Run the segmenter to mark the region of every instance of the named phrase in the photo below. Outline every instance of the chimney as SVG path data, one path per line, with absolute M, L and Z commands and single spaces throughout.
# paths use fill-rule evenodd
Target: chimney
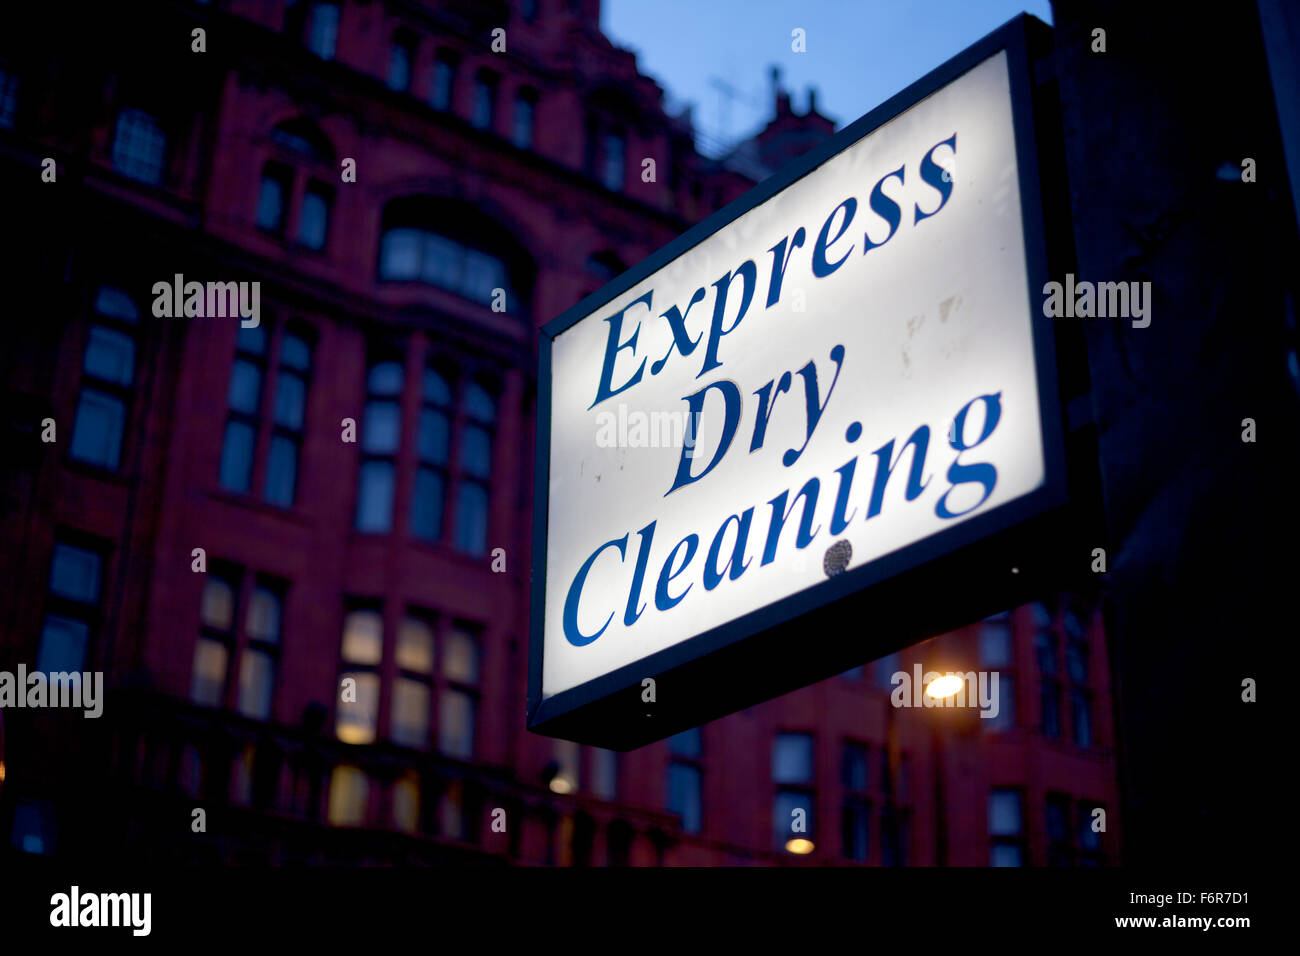
M 817 91 L 815 87 L 811 86 L 808 89 L 808 115 L 817 115 Z

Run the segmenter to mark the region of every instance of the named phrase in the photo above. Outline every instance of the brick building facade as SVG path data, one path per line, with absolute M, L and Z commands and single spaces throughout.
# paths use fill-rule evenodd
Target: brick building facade
M 662 90 L 599 32 L 599 0 L 152 3 L 124 23 L 98 11 L 65 40 L 46 14 L 30 11 L 0 38 L 0 190 L 23 242 L 8 253 L 15 296 L 4 366 L 7 433 L 0 579 L 0 668 L 105 672 L 105 717 L 62 711 L 0 710 L 0 824 L 7 852 L 93 857 L 117 848 L 143 858 L 228 862 L 562 864 L 874 863 L 878 864 L 1097 863 L 1116 859 L 1119 827 L 1092 830 L 1093 809 L 1117 804 L 1102 595 L 1056 595 L 672 739 L 620 755 L 524 732 L 537 327 L 747 189 L 757 173 L 832 131 L 815 109 L 796 115 L 782 92 L 772 126 L 726 162 L 699 155 L 686 121 L 664 113 Z M 926 669 L 1000 669 L 1003 716 L 889 706 L 889 675 L 920 661 Z M 259 318 L 157 316 L 156 282 L 259 282 Z M 789 810 L 809 810 L 808 854 L 787 851 Z M 193 830 L 193 809 L 206 809 L 206 832 Z

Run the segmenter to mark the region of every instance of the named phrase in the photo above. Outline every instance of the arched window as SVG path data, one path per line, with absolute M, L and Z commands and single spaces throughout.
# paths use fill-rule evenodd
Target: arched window
M 420 282 L 444 289 L 487 307 L 517 315 L 526 314 L 533 274 L 532 263 L 509 232 L 465 204 L 414 199 L 395 201 L 385 210 L 377 276 L 382 281 Z
M 255 223 L 258 228 L 273 235 L 282 236 L 292 227 L 291 237 L 299 246 L 316 251 L 322 251 L 327 243 L 334 191 L 331 183 L 334 176 L 335 152 L 328 139 L 313 122 L 299 118 L 279 124 L 267 136 L 281 158 L 269 160 L 264 166 L 257 197 Z M 293 207 L 294 183 L 305 177 L 296 211 Z M 296 212 L 296 224 L 290 221 Z
M 299 118 L 280 123 L 270 132 L 269 137 L 276 144 L 310 161 L 328 164 L 332 164 L 334 157 L 334 150 L 328 139 L 316 125 L 309 120 Z

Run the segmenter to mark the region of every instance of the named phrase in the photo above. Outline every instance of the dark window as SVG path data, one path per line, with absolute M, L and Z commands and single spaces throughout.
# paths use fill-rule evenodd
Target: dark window
M 264 380 L 268 347 L 265 323 L 252 327 L 240 327 L 236 337 L 236 351 L 228 392 L 228 417 L 224 436 L 220 470 L 220 484 L 233 491 L 247 492 L 251 490 L 256 441 L 259 428 L 262 386 Z
M 450 54 L 444 52 L 439 54 L 435 60 L 430 93 L 430 103 L 437 110 L 446 111 L 452 109 L 455 77 L 458 59 Z
M 1050 738 L 1059 738 L 1062 733 L 1061 710 L 1061 689 L 1059 659 L 1059 644 L 1052 613 L 1045 603 L 1037 602 L 1033 605 L 1035 628 L 1035 653 L 1041 678 L 1040 691 L 1040 724 L 1043 735 Z
M 356 529 L 364 532 L 385 533 L 391 531 L 396 479 L 396 458 L 401 439 L 401 402 L 404 380 L 404 370 L 401 362 L 392 357 L 372 361 L 367 376 L 367 397 L 360 426 L 360 443 L 362 455 L 356 517 Z
M 1070 821 L 1071 803 L 1067 796 L 1049 793 L 1046 799 L 1045 817 L 1048 845 L 1048 865 L 1058 867 L 1069 866 L 1073 863 L 1072 836 Z
M 404 31 L 400 31 L 395 35 L 390 51 L 387 76 L 387 83 L 390 89 L 403 93 L 409 89 L 416 45 L 414 38 Z
M 980 665 L 986 670 L 997 673 L 997 716 L 980 721 L 984 729 L 990 732 L 1004 732 L 1015 727 L 1015 647 L 1010 613 L 1004 612 L 985 619 L 979 626 L 978 636 Z
M 426 368 L 422 388 L 422 405 L 417 444 L 417 468 L 414 494 L 411 509 L 411 531 L 416 537 L 429 541 L 441 540 L 446 495 L 449 479 L 447 472 L 452 415 L 452 390 L 445 375 L 436 368 Z
M 292 175 L 289 169 L 279 164 L 268 163 L 264 169 L 259 191 L 256 220 L 257 228 L 277 234 L 282 234 L 285 227 L 288 199 L 291 191 Z
M 16 74 L 9 71 L 0 66 L 0 128 L 13 128 L 16 122 L 17 106 L 18 78 Z
M 603 137 L 600 180 L 606 188 L 617 191 L 622 189 L 624 184 L 626 157 L 626 142 L 624 136 L 618 133 L 608 133 Z
M 772 755 L 772 778 L 775 783 L 804 783 L 811 782 L 813 778 L 813 738 L 811 734 L 797 733 L 781 733 L 776 735 Z
M 813 763 L 813 736 L 805 733 L 778 733 L 774 739 L 771 764 L 772 781 L 778 785 L 773 802 L 773 837 L 776 848 L 785 850 L 792 839 L 814 841 L 813 814 L 815 799 L 811 786 L 814 778 Z M 809 786 L 794 787 L 790 784 L 804 784 Z
M 790 841 L 797 840 L 815 841 L 814 814 L 814 797 L 811 790 L 802 788 L 779 787 L 774 797 L 772 814 L 774 847 L 779 850 L 789 849 Z
M 515 97 L 512 131 L 512 141 L 514 145 L 522 149 L 530 149 L 533 144 L 533 136 L 536 101 L 536 94 L 526 90 L 521 92 Z
M 97 616 L 100 597 L 102 591 L 103 557 L 98 551 L 61 541 L 56 541 L 51 561 L 46 606 L 37 655 L 36 670 L 47 674 L 57 672 L 80 673 L 85 667 L 92 628 Z
M 990 866 L 1025 866 L 1023 841 L 1024 829 L 1022 813 L 1022 798 L 1020 792 L 1014 789 L 994 789 L 989 796 L 988 823 L 990 838 Z
M 326 244 L 332 195 L 328 188 L 313 182 L 304 193 L 299 221 L 298 240 L 304 246 L 313 250 L 322 250 Z
M 114 168 L 128 177 L 147 184 L 156 185 L 162 183 L 166 161 L 167 138 L 157 118 L 141 109 L 122 109 L 118 116 L 112 149 L 112 160 Z
M 702 733 L 699 727 L 686 730 L 674 735 L 668 739 L 669 752 L 671 756 L 693 759 L 699 759 L 702 755 Z
M 881 860 L 882 866 L 899 867 L 908 865 L 908 851 L 910 844 L 910 818 L 909 813 L 888 803 L 882 808 L 880 826 Z
M 847 741 L 842 745 L 841 762 L 841 782 L 845 793 L 841 811 L 841 856 L 856 862 L 867 862 L 869 855 L 869 840 L 871 805 L 867 796 L 869 780 L 869 751 L 866 745 L 857 742 Z
M 869 752 L 866 745 L 852 742 L 845 742 L 842 751 L 841 774 L 841 782 L 847 792 L 864 793 L 868 790 L 869 764 Z
M 473 247 L 430 230 L 411 227 L 395 227 L 385 231 L 381 242 L 379 272 L 380 279 L 399 281 L 419 281 L 453 292 L 490 308 L 497 297 L 496 290 L 501 289 L 505 298 L 504 305 L 507 312 L 518 314 L 522 306 L 510 280 L 508 266 L 503 259 L 485 250 Z
M 305 411 L 311 353 L 311 347 L 305 337 L 290 331 L 284 334 L 280 344 L 279 361 L 271 419 L 272 429 L 264 481 L 263 496 L 270 503 L 286 508 L 292 507 L 297 485 L 298 467 L 305 423 Z
M 1090 694 L 1086 690 L 1078 688 L 1072 688 L 1070 693 L 1072 730 L 1074 743 L 1081 747 L 1091 747 L 1093 743 L 1092 724 L 1091 715 L 1092 711 Z
M 868 862 L 870 850 L 870 827 L 871 805 L 869 801 L 861 797 L 847 796 L 841 808 L 841 855 L 847 859 L 857 862 Z
M 122 446 L 129 414 L 129 405 L 135 369 L 138 310 L 132 299 L 120 289 L 105 286 L 98 288 L 93 308 L 96 317 L 89 328 L 83 362 L 83 372 L 69 455 L 74 459 L 114 470 L 120 466 Z
M 667 781 L 667 810 L 680 818 L 683 831 L 690 833 L 699 833 L 702 829 L 702 779 L 703 769 L 701 763 L 703 753 L 701 728 L 697 727 L 676 734 L 667 741 L 670 758 Z
M 689 833 L 699 833 L 702 828 L 702 771 L 700 767 L 679 761 L 671 761 L 668 772 L 668 786 L 667 805 L 668 811 L 679 817 L 683 831 Z
M 496 74 L 486 71 L 481 71 L 477 78 L 475 86 L 473 107 L 471 117 L 472 124 L 478 129 L 491 129 L 494 125 L 495 106 L 498 80 Z
M 893 690 L 892 677 L 901 669 L 901 655 L 898 651 L 879 659 L 872 664 L 872 679 L 877 689 L 888 692 Z
M 484 387 L 470 380 L 466 386 L 463 397 L 464 424 L 462 429 L 460 464 L 461 478 L 457 501 L 456 528 L 456 548 L 471 554 L 486 554 L 489 523 L 489 490 L 496 411 L 495 401 Z
M 340 20 L 340 7 L 333 3 L 316 2 L 311 4 L 308 12 L 304 39 L 304 43 L 308 50 L 327 61 L 335 56 Z
M 1099 810 L 1105 812 L 1104 807 L 1094 801 L 1080 800 L 1077 806 L 1077 841 L 1079 852 L 1078 861 L 1081 866 L 1098 866 L 1101 862 L 1102 843 L 1100 830 L 1093 828 L 1101 826 L 1103 817 L 1095 812 Z

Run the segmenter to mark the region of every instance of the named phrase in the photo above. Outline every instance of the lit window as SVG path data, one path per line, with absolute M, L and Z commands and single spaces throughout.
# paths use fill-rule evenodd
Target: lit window
M 557 767 L 557 772 L 550 785 L 553 792 L 568 793 L 576 792 L 580 785 L 580 773 L 579 768 L 580 752 L 579 745 L 571 741 L 557 739 L 553 743 L 554 761 Z
M 118 116 L 112 150 L 113 167 L 128 177 L 147 184 L 157 185 L 162 182 L 165 164 L 167 143 L 165 135 L 157 119 L 149 113 L 136 109 L 123 109 Z
M 431 674 L 433 670 L 434 658 L 433 635 L 430 625 L 422 619 L 408 616 L 403 621 L 399 629 L 395 658 L 399 668 L 416 673 Z
M 443 641 L 442 666 L 443 678 L 469 685 L 477 684 L 478 679 L 478 653 L 476 641 L 473 636 L 464 631 L 452 629 L 448 631 Z
M 376 609 L 363 608 L 350 611 L 345 617 L 341 651 L 340 699 L 336 721 L 336 734 L 341 741 L 352 744 L 370 744 L 376 739 L 379 709 L 380 681 L 377 669 L 382 658 L 383 630 L 382 614 Z
M 356 826 L 366 823 L 369 794 L 369 779 L 361 769 L 350 765 L 337 765 L 331 775 L 328 803 L 328 819 L 330 824 L 337 826 Z
M 394 682 L 393 695 L 391 736 L 394 742 L 405 746 L 419 748 L 425 747 L 428 741 L 431 694 L 428 684 L 398 676 Z
M 419 778 L 413 770 L 398 778 L 393 787 L 393 823 L 399 830 L 410 833 L 416 832 L 419 828 L 420 814 L 420 793 Z
M 345 618 L 342 651 L 343 659 L 355 664 L 379 665 L 382 655 L 382 617 L 378 611 L 370 610 L 357 610 L 349 613 Z
M 229 661 L 235 641 L 234 627 L 235 623 L 237 573 L 230 572 L 228 576 L 211 569 L 206 576 L 200 606 L 200 633 L 195 649 L 191 686 L 191 700 L 203 706 L 220 707 L 224 703 Z M 244 692 L 244 679 L 241 675 L 241 698 Z
M 473 758 L 474 748 L 475 700 L 469 693 L 453 689 L 447 689 L 441 692 L 439 711 L 439 751 L 448 756 L 466 760 Z
M 281 594 L 268 585 L 259 583 L 254 589 L 249 604 L 245 626 L 248 643 L 243 652 L 240 674 L 238 709 L 243 715 L 256 719 L 266 720 L 270 717 L 281 630 L 282 600 Z
M 424 616 L 407 614 L 399 626 L 395 651 L 395 659 L 399 672 L 394 682 L 392 705 L 392 740 L 402 745 L 420 748 L 428 747 L 433 693 L 434 643 L 433 628 Z

